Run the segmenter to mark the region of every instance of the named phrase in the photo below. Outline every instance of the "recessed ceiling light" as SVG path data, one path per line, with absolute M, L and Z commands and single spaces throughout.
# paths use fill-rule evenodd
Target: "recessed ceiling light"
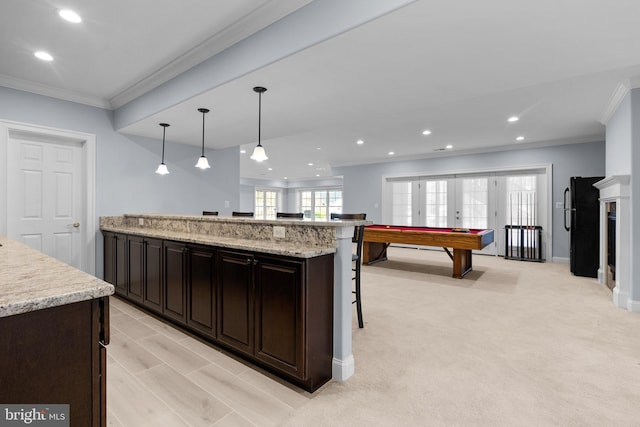
M 525 139 L 523 136 L 519 136 L 515 139 L 518 141 L 521 141 Z
M 452 149 L 453 147 L 454 146 L 450 144 L 445 147 L 447 149 Z
M 388 152 L 388 155 L 392 155 L 396 154 L 392 151 Z
M 62 9 L 58 11 L 59 16 L 66 20 L 67 21 L 74 23 L 80 23 L 82 20 L 80 16 L 75 12 L 71 10 L 67 9 Z
M 320 177 L 320 174 L 316 174 L 316 177 Z
M 53 57 L 48 53 L 44 51 L 38 51 L 34 53 L 35 56 L 40 59 L 46 61 L 52 61 L 53 59 Z
M 286 176 L 284 176 L 285 181 L 287 179 L 289 178 Z
M 359 145 L 365 144 L 364 143 L 364 141 L 362 140 L 357 140 L 356 144 L 357 143 Z
M 424 135 L 430 135 L 431 133 L 431 131 L 429 130 L 425 130 L 421 133 Z
M 240 152 L 242 154 L 246 154 L 246 150 L 245 149 L 241 149 Z
M 321 149 L 321 147 L 317 147 L 316 150 L 320 151 Z
M 508 122 L 515 122 L 519 120 L 519 117 L 515 116 L 513 116 L 508 118 Z
M 271 171 L 274 169 L 270 167 L 269 166 L 268 170 Z
M 309 162 L 308 165 L 309 166 L 313 166 L 313 163 Z

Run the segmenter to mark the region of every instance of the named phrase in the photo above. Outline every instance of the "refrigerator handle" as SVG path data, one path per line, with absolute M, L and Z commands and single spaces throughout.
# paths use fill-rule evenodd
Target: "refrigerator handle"
M 563 204 L 564 208 L 564 227 L 566 231 L 570 231 L 570 227 L 567 224 L 567 211 L 572 209 L 570 208 L 572 207 L 567 208 L 567 195 L 570 191 L 571 190 L 567 187 L 564 191 L 564 200 Z

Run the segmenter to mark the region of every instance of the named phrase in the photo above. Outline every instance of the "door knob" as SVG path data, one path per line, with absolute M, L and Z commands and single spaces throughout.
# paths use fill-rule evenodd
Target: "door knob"
M 80 227 L 80 223 L 79 222 L 75 222 L 71 225 L 75 228 L 79 228 Z

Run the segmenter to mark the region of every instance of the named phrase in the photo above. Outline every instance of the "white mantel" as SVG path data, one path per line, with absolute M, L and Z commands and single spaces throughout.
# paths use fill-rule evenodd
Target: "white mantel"
M 593 185 L 600 190 L 600 244 L 599 259 L 598 280 L 601 284 L 606 284 L 607 258 L 607 203 L 616 202 L 616 261 L 615 286 L 613 290 L 613 304 L 631 311 L 636 311 L 631 296 L 631 243 L 630 239 L 631 231 L 631 216 L 629 175 L 616 175 L 605 178 Z

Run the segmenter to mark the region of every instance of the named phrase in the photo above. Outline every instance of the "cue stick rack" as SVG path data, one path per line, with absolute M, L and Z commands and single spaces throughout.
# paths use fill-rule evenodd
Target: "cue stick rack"
M 542 253 L 542 226 L 536 225 L 537 217 L 537 211 L 536 194 L 529 192 L 518 192 L 509 194 L 509 211 L 510 224 L 505 225 L 505 259 L 526 261 L 545 262 Z

